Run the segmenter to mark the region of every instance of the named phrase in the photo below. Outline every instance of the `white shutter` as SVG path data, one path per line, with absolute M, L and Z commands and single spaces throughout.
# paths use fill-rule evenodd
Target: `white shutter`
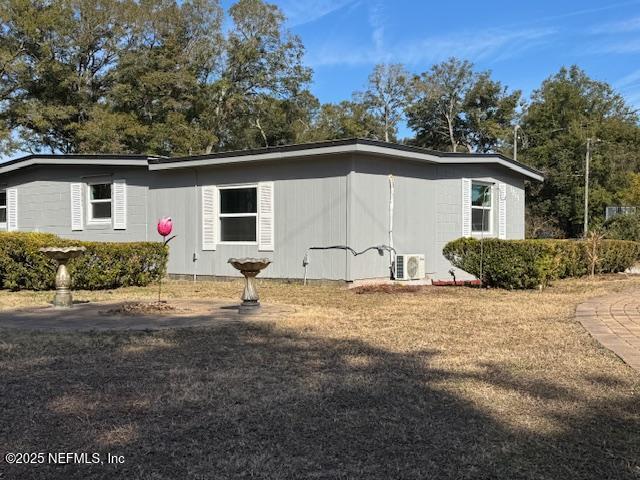
M 202 203 L 201 207 L 202 223 L 202 250 L 215 250 L 216 248 L 218 233 L 218 189 L 214 186 L 202 186 Z
M 117 230 L 125 230 L 127 227 L 127 191 L 126 180 L 121 179 L 113 181 L 113 228 Z
M 463 177 L 462 182 L 462 202 L 461 200 L 462 208 L 462 236 L 467 237 L 471 236 L 472 221 L 471 214 L 471 180 Z
M 82 197 L 83 183 L 71 183 L 70 186 L 71 210 L 71 227 L 72 231 L 78 231 L 83 230 L 83 222 L 84 218 L 83 213 L 83 206 Z
M 14 231 L 18 230 L 18 194 L 17 189 L 11 188 L 6 190 L 7 204 L 7 231 Z
M 506 207 L 507 189 L 505 183 L 499 183 L 498 186 L 498 239 L 507 239 L 506 224 Z
M 274 251 L 274 182 L 260 182 L 258 186 L 258 251 Z

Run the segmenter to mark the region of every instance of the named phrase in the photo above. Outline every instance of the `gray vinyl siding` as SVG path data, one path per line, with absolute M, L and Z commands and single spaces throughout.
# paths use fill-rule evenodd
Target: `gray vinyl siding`
M 393 240 L 398 253 L 425 254 L 425 270 L 431 279 L 450 279 L 449 270 L 452 265 L 442 256 L 442 249 L 449 241 L 462 237 L 462 178 L 491 182 L 503 182 L 507 184 L 507 238 L 512 239 L 524 238 L 524 183 L 521 177 L 511 174 L 504 168 L 482 165 L 428 165 L 416 162 L 397 162 L 387 159 L 360 157 L 356 160 L 351 189 L 352 197 L 349 230 L 352 248 L 359 250 L 378 244 L 389 244 L 389 174 L 393 175 L 395 184 Z M 361 256 L 351 258 L 350 267 L 351 279 L 379 278 L 389 276 L 389 256 L 380 257 L 375 251 Z M 461 272 L 459 277 L 464 278 L 465 274 Z M 497 207 L 494 212 L 497 216 Z
M 346 190 L 349 162 L 342 157 L 315 159 L 239 166 L 213 167 L 153 172 L 150 200 L 151 217 L 172 216 L 176 238 L 171 242 L 169 272 L 191 275 L 237 276 L 238 272 L 226 262 L 233 257 L 268 257 L 274 261 L 261 276 L 267 278 L 301 278 L 304 273 L 302 262 L 306 250 L 312 246 L 342 244 L 346 243 Z M 261 181 L 274 181 L 274 252 L 260 252 L 257 245 L 241 245 L 217 244 L 215 251 L 202 251 L 201 202 L 201 185 L 222 186 L 240 184 L 256 184 Z M 311 279 L 346 279 L 346 254 L 340 250 L 313 254 L 308 274 Z M 192 261 L 195 252 L 198 261 Z
M 16 187 L 18 191 L 18 228 L 22 231 L 36 231 L 53 233 L 66 238 L 91 241 L 141 241 L 147 239 L 147 209 L 146 205 L 147 185 L 149 181 L 149 173 L 145 167 L 120 167 L 58 166 L 30 168 L 7 175 L 3 182 L 8 187 Z M 80 231 L 71 231 L 70 184 L 78 182 L 83 183 L 99 179 L 110 181 L 117 179 L 125 179 L 127 183 L 127 230 L 114 230 L 112 224 L 88 224 L 87 219 L 87 190 L 83 187 L 84 229 Z
M 301 278 L 304 273 L 302 261 L 308 248 L 314 246 L 347 245 L 357 250 L 389 242 L 389 174 L 393 175 L 395 183 L 394 214 L 394 245 L 398 253 L 425 254 L 426 271 L 431 279 L 448 279 L 451 266 L 442 255 L 444 244 L 462 236 L 462 178 L 507 183 L 507 238 L 524 238 L 524 180 L 522 176 L 498 165 L 437 165 L 358 153 L 221 166 L 206 166 L 155 171 L 148 171 L 146 167 L 72 166 L 30 167 L 1 176 L 0 186 L 18 188 L 18 230 L 51 232 L 66 238 L 99 241 L 160 241 L 156 228 L 156 219 L 165 216 L 173 217 L 175 238 L 170 243 L 169 273 L 188 275 L 235 276 L 239 275 L 226 261 L 231 257 L 267 257 L 274 261 L 261 276 L 268 278 Z M 274 252 L 261 252 L 256 245 L 218 245 L 215 251 L 202 251 L 201 187 L 207 185 L 257 184 L 262 181 L 274 181 Z M 125 179 L 127 183 L 127 230 L 114 230 L 112 225 L 91 225 L 86 222 L 87 205 L 84 197 L 85 222 L 83 231 L 71 231 L 70 183 L 87 181 L 98 176 L 113 179 Z M 343 251 L 311 251 L 307 277 L 314 279 L 352 280 L 389 277 L 389 255 L 380 256 L 374 250 L 355 258 Z

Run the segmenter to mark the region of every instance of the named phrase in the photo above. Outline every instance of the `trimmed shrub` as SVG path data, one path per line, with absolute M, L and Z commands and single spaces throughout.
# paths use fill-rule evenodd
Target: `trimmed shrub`
M 640 241 L 640 215 L 617 215 L 607 221 L 603 226 L 606 238 L 612 239 L 636 241 Z
M 18 290 L 22 289 L 43 290 L 54 288 L 56 264 L 38 250 L 39 248 L 54 246 L 84 246 L 87 250 L 83 255 L 69 262 L 69 270 L 72 276 L 73 288 L 90 290 L 107 289 L 129 286 L 145 286 L 160 279 L 165 274 L 169 249 L 159 242 L 106 243 L 98 242 L 85 242 L 63 239 L 52 234 L 40 233 L 10 232 L 12 233 L 0 233 L 0 286 L 5 289 Z
M 482 248 L 479 240 L 472 238 L 461 238 L 447 244 L 443 250 L 444 256 L 455 266 L 479 278 L 483 276 L 483 283 L 488 286 L 510 289 L 523 289 L 545 287 L 552 279 L 584 276 L 590 271 L 590 264 L 586 241 L 579 240 L 509 240 L 485 239 Z M 620 240 L 602 240 L 598 248 L 598 261 L 596 265 L 596 273 L 610 273 L 621 272 L 633 265 L 640 257 L 640 243 Z M 481 248 L 483 253 L 481 263 Z

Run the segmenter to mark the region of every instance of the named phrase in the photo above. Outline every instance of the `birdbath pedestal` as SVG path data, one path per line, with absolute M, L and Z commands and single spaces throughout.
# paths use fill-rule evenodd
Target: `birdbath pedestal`
M 49 247 L 45 248 L 40 248 L 39 251 L 57 262 L 58 266 L 55 281 L 56 293 L 53 301 L 54 307 L 59 307 L 68 308 L 73 306 L 71 290 L 71 277 L 67 268 L 67 264 L 70 260 L 83 254 L 87 248 L 84 247 Z
M 264 258 L 243 258 L 239 259 L 233 258 L 229 258 L 228 263 L 241 272 L 245 279 L 245 287 L 241 298 L 242 302 L 239 309 L 240 313 L 248 313 L 256 311 L 260 306 L 259 299 L 254 280 L 257 275 L 271 263 L 271 260 Z

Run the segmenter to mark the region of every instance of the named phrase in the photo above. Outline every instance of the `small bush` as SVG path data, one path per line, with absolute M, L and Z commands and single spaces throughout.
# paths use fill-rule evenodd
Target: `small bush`
M 453 265 L 483 280 L 485 285 L 494 287 L 512 289 L 526 289 L 546 286 L 551 281 L 558 278 L 577 277 L 588 274 L 591 265 L 586 242 L 574 240 L 509 240 L 485 239 L 482 248 L 479 240 L 472 238 L 462 238 L 448 243 L 444 248 L 443 254 Z M 595 273 L 613 273 L 623 271 L 634 264 L 640 257 L 640 243 L 631 241 L 611 240 L 602 240 L 599 245 L 598 260 L 595 269 Z M 481 263 L 481 247 L 483 252 Z
M 619 240 L 640 241 L 640 215 L 617 215 L 607 221 L 603 226 L 606 238 Z
M 52 234 L 38 233 L 10 232 L 12 233 L 0 233 L 0 286 L 5 289 L 18 290 L 22 289 L 43 290 L 54 288 L 56 264 L 38 250 L 43 247 L 58 246 L 84 246 L 88 250 L 81 256 L 69 262 L 69 268 L 73 282 L 73 288 L 90 290 L 107 289 L 129 286 L 144 286 L 158 280 L 165 274 L 168 255 L 168 249 L 160 243 L 148 242 L 119 243 L 83 242 L 63 239 Z

